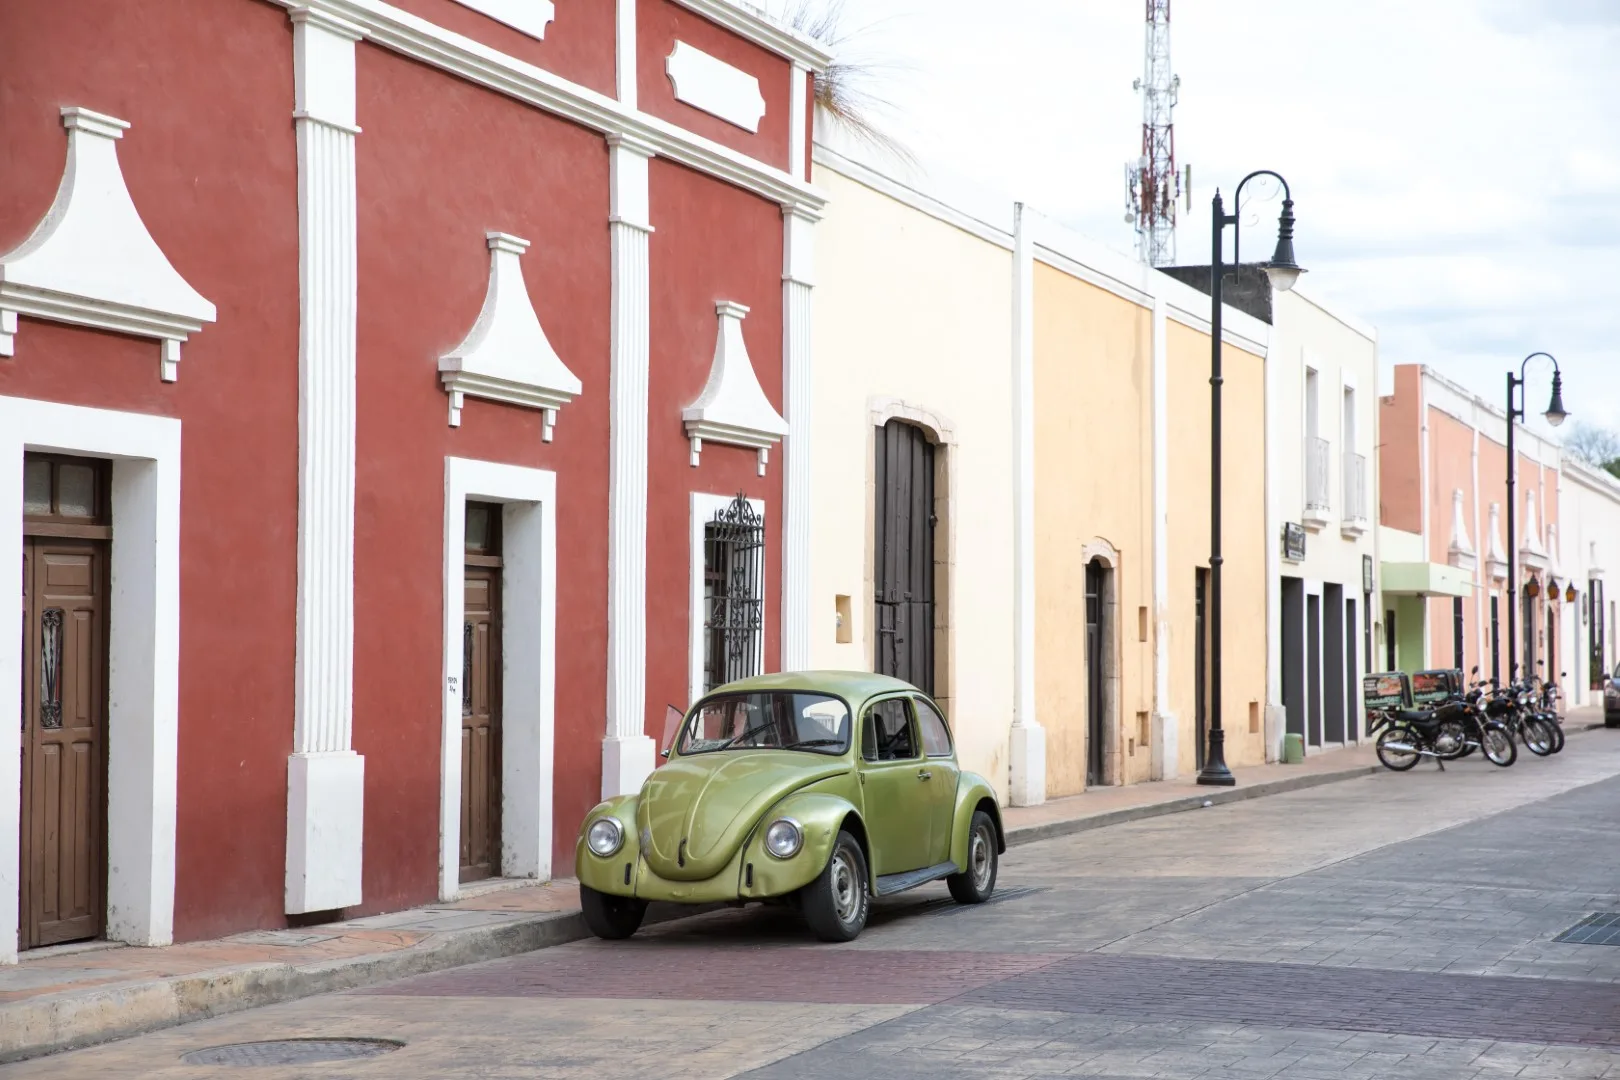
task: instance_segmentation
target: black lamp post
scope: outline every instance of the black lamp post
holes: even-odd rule
[[[1517,579],[1516,490],[1516,464],[1514,421],[1526,418],[1523,403],[1526,368],[1530,360],[1543,357],[1551,361],[1554,367],[1551,398],[1544,416],[1552,427],[1560,426],[1567,415],[1561,399],[1561,372],[1555,358],[1544,352],[1536,352],[1526,357],[1521,363],[1521,369],[1517,378],[1510,370],[1507,374],[1507,406],[1508,418],[1506,442],[1507,464],[1508,579],[1510,591],[1508,609],[1508,634],[1511,650],[1523,655],[1517,635],[1517,612],[1520,601],[1520,585]],[[1509,681],[1513,682],[1520,664],[1510,663]],[[1515,406],[1515,390],[1519,391]]]
[[[1248,182],[1260,176],[1269,176],[1280,182],[1284,193],[1277,244],[1271,261],[1261,264],[1275,290],[1284,292],[1292,288],[1303,271],[1295,261],[1293,246],[1294,215],[1290,187],[1281,175],[1266,169],[1248,174],[1237,186],[1233,199],[1240,213],[1227,215],[1218,189],[1212,201],[1211,314],[1211,538],[1209,606],[1210,652],[1210,699],[1207,761],[1196,778],[1200,785],[1233,786],[1236,781],[1224,759],[1224,731],[1222,723],[1222,470],[1222,306],[1223,280],[1228,267],[1223,260],[1223,234],[1227,224],[1234,228],[1234,250],[1231,268],[1241,267],[1240,250],[1241,191]]]

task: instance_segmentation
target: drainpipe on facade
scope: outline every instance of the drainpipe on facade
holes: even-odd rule
[[[1154,649],[1154,710],[1150,759],[1150,777],[1154,780],[1172,779],[1177,775],[1179,761],[1178,720],[1170,707],[1170,645],[1171,639],[1168,543],[1168,470],[1166,306],[1162,297],[1154,296],[1152,316],[1153,547],[1153,599],[1155,614]]]
[[[1013,806],[1037,805],[1045,801],[1046,758],[1045,733],[1037,719],[1035,697],[1034,532],[1033,245],[1026,226],[1024,203],[1014,204],[1013,303],[1012,351],[1013,371],[1014,491],[1014,603],[1015,629],[1014,715],[1010,735],[1010,800]]]
[[[1265,360],[1265,385],[1263,421],[1265,429],[1264,505],[1267,528],[1265,555],[1267,621],[1267,663],[1266,702],[1264,716],[1264,759],[1268,764],[1280,760],[1281,743],[1286,729],[1286,707],[1282,704],[1281,613],[1280,607],[1281,537],[1283,523],[1276,504],[1275,457],[1278,450],[1272,427],[1276,414],[1274,403],[1281,400],[1281,394],[1274,382],[1278,369],[1277,358],[1273,357],[1271,343],[1276,337],[1276,307],[1274,302],[1271,335],[1268,342]]]

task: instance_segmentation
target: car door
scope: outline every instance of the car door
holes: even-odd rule
[[[880,876],[902,873],[933,865],[929,859],[931,806],[926,785],[932,781],[920,748],[908,696],[898,695],[871,703],[862,715],[860,772],[864,818],[872,851],[873,873]]]
[[[948,728],[941,712],[927,697],[918,694],[912,701],[924,759],[923,786],[928,807],[929,833],[929,857],[927,865],[937,865],[950,859],[959,773]]]

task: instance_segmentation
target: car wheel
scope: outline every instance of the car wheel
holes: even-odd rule
[[[579,885],[583,917],[590,931],[599,938],[610,940],[622,940],[630,937],[639,929],[647,909],[647,901],[602,893],[584,885]]]
[[[1605,714],[1605,726],[1609,728],[1620,728],[1620,712],[1609,712]]]
[[[859,844],[848,832],[841,831],[823,870],[816,880],[801,891],[800,910],[810,929],[821,941],[846,942],[855,939],[865,927],[869,912],[866,863]]]
[[[987,901],[994,890],[998,869],[998,844],[994,821],[982,810],[974,813],[970,823],[967,851],[967,866],[963,872],[949,876],[946,882],[953,898],[960,904],[978,904]]]

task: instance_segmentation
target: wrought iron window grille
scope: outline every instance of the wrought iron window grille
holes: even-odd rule
[[[61,671],[63,647],[62,641],[64,613],[63,609],[53,607],[45,610],[42,615],[41,678],[41,726],[47,729],[59,729],[62,725],[62,688]]]
[[[704,588],[705,614],[704,693],[727,683],[760,673],[763,626],[763,577],[764,521],[742,493],[704,525]]]

